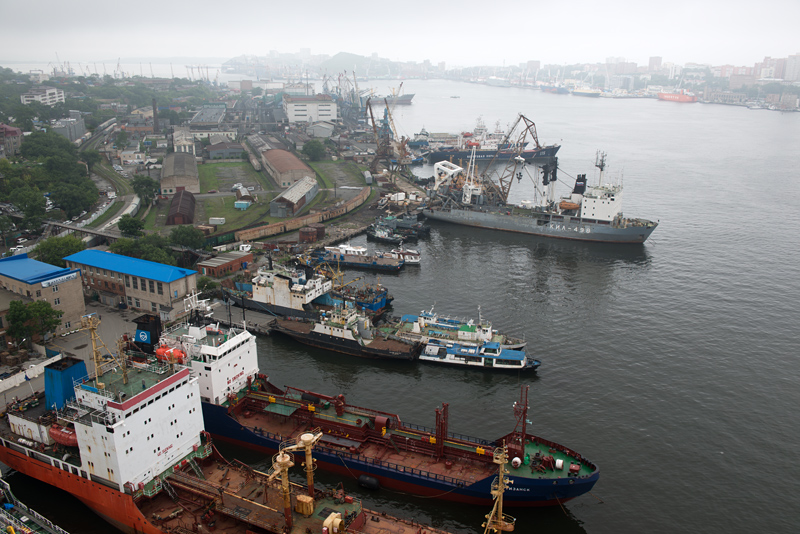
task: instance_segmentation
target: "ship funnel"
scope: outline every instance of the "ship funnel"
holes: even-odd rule
[[[578,174],[576,180],[575,185],[573,190],[573,194],[583,195],[586,189],[586,174]]]

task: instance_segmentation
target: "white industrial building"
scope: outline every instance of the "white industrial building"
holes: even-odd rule
[[[336,102],[331,96],[320,94],[313,96],[295,96],[284,94],[283,101],[283,109],[287,117],[289,123],[313,123],[321,121],[336,121],[338,116],[338,110]]]

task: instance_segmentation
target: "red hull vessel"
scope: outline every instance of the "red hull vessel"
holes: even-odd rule
[[[673,93],[658,93],[658,99],[660,100],[676,102],[687,103],[693,103],[698,101],[697,96],[692,93],[686,92],[685,90],[681,90],[681,91]]]

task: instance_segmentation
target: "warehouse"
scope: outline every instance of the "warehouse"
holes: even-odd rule
[[[199,176],[195,157],[189,153],[173,153],[167,155],[163,161],[160,186],[162,195],[171,195],[184,190],[196,194],[200,194]]]
[[[239,251],[231,251],[198,263],[197,265],[202,275],[216,277],[220,277],[246,269],[248,265],[253,262],[253,255],[251,252]]]
[[[305,177],[312,177],[316,174],[299,159],[291,153],[285,150],[279,149],[271,149],[266,151],[262,152],[262,162],[266,170],[280,187],[285,188],[291,187],[295,183]]]
[[[166,225],[173,225],[192,224],[194,219],[195,207],[196,202],[193,194],[188,191],[184,190],[178,192],[173,196],[167,218]]]
[[[319,185],[315,179],[310,177],[305,177],[273,199],[270,203],[270,217],[288,217],[293,216],[303,208],[307,204],[313,200],[319,191]]]

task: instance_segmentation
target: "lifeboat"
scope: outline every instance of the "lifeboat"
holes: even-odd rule
[[[49,436],[57,443],[67,446],[73,447],[77,447],[78,445],[77,435],[75,434],[74,430],[55,423],[51,425],[48,431]]]
[[[166,362],[174,362],[183,363],[186,357],[186,355],[182,350],[178,349],[173,349],[166,346],[162,346],[156,349],[156,356],[158,360]]]
[[[558,207],[562,210],[576,210],[580,208],[580,204],[572,202],[566,201],[561,201]]]

